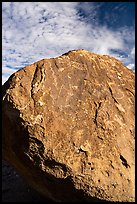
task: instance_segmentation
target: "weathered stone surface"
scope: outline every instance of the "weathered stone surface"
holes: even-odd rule
[[[17,169],[31,185],[41,193],[56,201],[100,201],[104,200],[109,201],[134,201],[134,116],[134,73],[123,65],[120,61],[112,57],[104,55],[99,55],[83,50],[71,51],[57,58],[44,59],[22,69],[13,74],[3,86],[3,138],[2,136],[3,157]]]

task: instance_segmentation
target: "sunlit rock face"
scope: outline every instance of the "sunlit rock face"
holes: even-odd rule
[[[134,138],[134,73],[123,65],[121,62],[114,58],[106,55],[100,55],[83,50],[73,50],[56,58],[44,59],[28,66],[27,66],[13,74],[3,86],[3,105],[2,109],[3,133],[2,138],[3,158],[13,165],[24,178],[39,192],[57,202],[70,201],[134,201]]]

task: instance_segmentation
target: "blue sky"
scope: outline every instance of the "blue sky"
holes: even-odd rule
[[[4,83],[12,73],[25,66],[44,58],[56,57],[72,49],[83,49],[100,54],[108,54],[120,60],[130,69],[135,70],[135,2],[2,2],[2,83]]]

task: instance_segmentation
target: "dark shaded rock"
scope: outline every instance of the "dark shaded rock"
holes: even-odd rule
[[[28,185],[24,180],[15,170],[15,169],[10,166],[6,161],[2,161],[2,202],[49,202],[53,201],[46,198],[40,194]]]
[[[3,86],[3,145],[3,157],[14,166],[37,191],[57,202],[68,201],[128,201],[134,201],[135,197],[134,192],[134,129],[134,73],[123,65],[120,61],[112,57],[104,55],[99,55],[83,50],[74,50],[56,58],[44,59],[26,67],[13,74]]]

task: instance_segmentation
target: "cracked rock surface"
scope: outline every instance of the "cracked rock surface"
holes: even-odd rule
[[[135,138],[134,133],[134,117],[135,113],[134,106],[134,100],[135,96],[134,89],[134,73],[115,58],[105,55],[99,55],[83,50],[73,50],[56,58],[44,59],[28,66],[27,66],[13,74],[3,86],[3,106],[2,110],[3,126],[2,138],[3,158],[9,162],[24,178],[30,184],[39,192],[49,198],[56,202],[71,201],[69,202],[80,201],[124,201],[126,202],[135,201],[135,181],[134,142]]]

